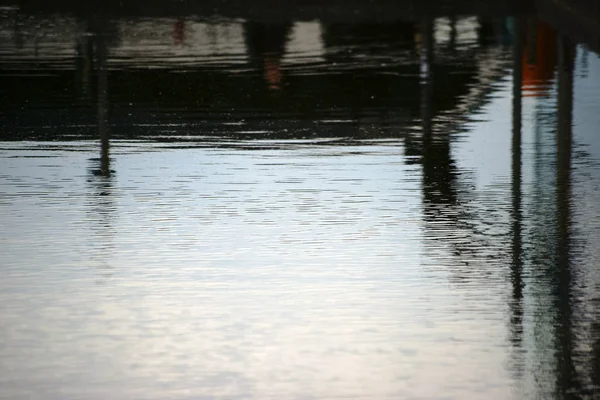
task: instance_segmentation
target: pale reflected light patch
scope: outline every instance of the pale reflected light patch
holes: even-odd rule
[[[216,64],[220,63],[235,64],[247,64],[247,55],[243,33],[243,21],[232,20],[224,21],[197,20],[189,18],[176,19],[166,18],[148,20],[136,19],[119,21],[118,26],[120,40],[119,44],[112,49],[110,62],[112,66],[139,64],[147,68],[151,66],[161,68]]]
[[[298,22],[294,23],[286,48],[286,53],[282,60],[282,66],[292,66],[301,64],[318,63],[324,62],[325,50],[322,39],[322,28],[320,22],[315,21],[309,22]]]
[[[434,24],[434,36],[436,45],[445,46],[454,40],[456,46],[464,50],[469,47],[473,47],[477,46],[478,40],[478,35],[477,30],[479,27],[479,22],[477,17],[471,16],[466,17],[456,17],[454,20],[448,17],[444,17],[436,18]],[[455,30],[454,34],[455,36],[453,40],[452,34],[453,29]],[[452,26],[454,23],[454,28]]]

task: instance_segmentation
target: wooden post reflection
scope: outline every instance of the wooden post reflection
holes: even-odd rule
[[[576,373],[573,363],[573,354],[572,313],[570,297],[571,293],[572,277],[570,272],[571,188],[572,128],[573,88],[574,47],[567,37],[561,36],[558,42],[559,67],[558,72],[558,87],[557,160],[557,179],[556,183],[557,219],[557,303],[559,315],[559,320],[557,325],[558,363],[558,388],[563,396],[577,387]]]
[[[98,128],[101,145],[100,164],[100,171],[102,175],[106,176],[110,175],[110,163],[109,156],[110,134],[108,128],[108,105],[107,70],[107,49],[105,33],[101,31],[97,33],[96,47],[97,67],[97,87],[98,91],[97,96],[97,106]]]
[[[521,134],[522,122],[522,55],[524,47],[524,36],[523,21],[519,18],[515,18],[513,52],[512,56],[513,66],[512,111],[512,215],[512,255],[511,276],[513,291],[513,300],[511,329],[513,330],[513,340],[516,346],[520,346],[522,335],[522,320],[523,316],[522,303],[523,292],[522,271],[522,232],[521,222],[522,218],[521,205],[521,175],[522,161],[521,152],[522,138]]]

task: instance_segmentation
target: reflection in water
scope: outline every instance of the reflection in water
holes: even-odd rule
[[[522,228],[522,134],[522,67],[521,56],[523,52],[524,33],[522,18],[516,18],[512,20],[514,27],[514,39],[512,52],[513,64],[512,89],[512,137],[511,150],[512,154],[511,165],[511,173],[512,211],[511,215],[512,223],[511,254],[512,252],[511,269],[512,298],[511,305],[511,319],[510,323],[512,344],[516,349],[521,348],[523,339],[523,293],[524,285],[523,281]],[[515,369],[520,376],[522,372],[518,362]]]
[[[25,16],[13,11],[3,17],[0,33],[19,39],[0,44],[1,138],[0,207],[8,226],[0,241],[8,249],[0,298],[3,302],[0,359],[0,385],[15,399],[50,388],[49,396],[100,398],[117,393],[117,397],[196,397],[281,398],[301,397],[450,398],[577,398],[596,394],[600,378],[600,314],[589,304],[582,276],[594,266],[590,250],[598,219],[579,223],[580,200],[574,194],[583,176],[599,166],[600,154],[576,152],[583,143],[574,120],[575,79],[600,79],[592,66],[575,62],[579,47],[536,18],[430,17],[392,22],[313,22],[205,19],[193,17],[142,19]],[[89,285],[89,273],[112,277],[110,285]],[[81,170],[91,158],[94,165],[81,186]],[[431,375],[439,377],[438,387],[431,386]],[[319,32],[308,40],[301,32]]]
[[[97,74],[98,88],[97,92],[98,124],[98,130],[101,144],[100,169],[100,174],[107,177],[110,173],[109,150],[109,144],[110,134],[108,126],[108,89],[107,74],[108,74],[106,62],[107,58],[107,52],[106,39],[101,29],[97,34],[96,50],[97,66]]]
[[[113,241],[114,235],[113,224],[115,203],[112,198],[113,194],[112,173],[110,162],[110,136],[109,119],[108,70],[107,61],[109,57],[107,40],[109,35],[108,22],[103,15],[94,19],[88,25],[89,33],[85,36],[90,43],[89,50],[82,54],[84,58],[95,59],[96,85],[96,100],[98,135],[100,144],[100,155],[98,159],[92,158],[91,176],[88,180],[91,186],[92,201],[89,207],[89,220],[96,223],[91,225],[94,229],[91,240],[94,244],[94,250],[90,255],[91,260],[99,265],[105,272],[100,273],[103,278],[109,278],[112,274],[112,268],[108,260],[115,249]],[[91,73],[89,66],[90,62],[84,59],[83,64],[87,69],[81,74],[89,77]],[[82,81],[82,86],[88,84],[89,78]]]
[[[553,78],[556,65],[556,51],[557,47],[556,38],[556,32],[554,28],[545,22],[533,18],[528,21],[527,28],[527,38],[526,45],[523,51],[523,71],[522,78],[524,86],[528,96],[541,96],[547,94],[550,87],[549,83]]]
[[[175,22],[174,27],[173,33],[174,43],[177,45],[183,45],[185,40],[185,20],[183,19],[179,19]]]
[[[557,156],[556,188],[557,202],[557,236],[555,284],[556,309],[559,315],[556,322],[557,349],[556,353],[557,361],[557,398],[567,398],[571,392],[580,393],[581,387],[574,365],[574,346],[572,298],[573,278],[571,260],[571,180],[572,136],[571,132],[572,120],[574,48],[567,38],[561,37],[559,41],[558,53],[559,59],[557,104],[558,102]]]
[[[276,23],[262,23],[250,21],[244,24],[244,34],[248,51],[253,62],[264,77],[269,89],[274,90],[281,90],[282,80],[281,61],[284,54],[286,45],[292,24],[288,23],[274,24]]]
[[[432,21],[428,20],[422,22],[421,47],[421,68],[422,90],[421,105],[423,137],[422,144],[423,185],[424,195],[425,215],[434,218],[447,207],[452,207],[456,202],[453,161],[450,154],[450,139],[448,133],[443,133],[434,138],[432,124],[434,110],[433,95],[435,90],[434,59],[433,50],[435,46]]]
[[[91,230],[89,237],[91,248],[89,252],[89,259],[92,268],[99,269],[99,274],[102,279],[97,282],[100,283],[113,275],[113,269],[110,259],[116,248],[114,242],[115,233],[114,228],[115,211],[116,205],[113,197],[114,195],[113,178],[104,158],[108,156],[108,148],[103,147],[100,159],[96,158],[91,159],[92,163],[91,168],[90,175],[88,179],[90,200],[86,208],[88,212],[86,219]]]

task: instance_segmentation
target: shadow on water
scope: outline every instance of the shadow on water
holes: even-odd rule
[[[524,16],[462,19],[452,15],[441,20],[430,17],[389,23],[223,21],[179,17],[175,19],[122,20],[105,17],[74,18],[62,23],[71,27],[53,46],[35,48],[35,58],[26,52],[29,27],[18,12],[2,28],[12,27],[14,54],[1,67],[3,140],[98,140],[100,157],[92,159],[89,177],[100,238],[100,259],[115,249],[106,237],[111,235],[115,206],[113,196],[115,173],[111,155],[111,139],[169,143],[178,147],[253,148],[249,141],[270,141],[274,147],[288,139],[335,146],[369,145],[384,140],[402,143],[406,163],[420,166],[423,226],[432,243],[451,246],[456,276],[469,277],[474,266],[490,257],[507,256],[509,288],[509,333],[516,376],[535,375],[541,392],[550,391],[553,398],[576,398],[593,395],[600,384],[600,319],[590,322],[591,352],[583,352],[581,326],[591,321],[577,321],[578,288],[584,285],[573,271],[573,255],[581,245],[573,237],[573,79],[576,45],[537,18]],[[473,207],[473,180],[461,170],[453,151],[474,115],[491,101],[494,90],[512,74],[509,222],[504,243],[492,245],[495,239],[483,232],[483,222],[497,222],[489,209]],[[550,97],[553,85],[557,86],[556,139],[554,199],[549,199],[535,181],[532,195],[527,196],[524,181],[523,98]],[[533,372],[524,353],[540,355],[533,368],[541,366],[544,352],[550,352],[554,364]],[[544,310],[531,310],[526,297],[544,291]],[[543,343],[548,341],[535,335],[551,335],[551,350],[527,341],[528,334]],[[551,210],[527,220],[527,207]],[[154,37],[142,23],[171,34]],[[146,46],[134,33],[136,25],[152,44]],[[534,154],[534,169],[546,162]],[[542,112],[535,123],[545,129]],[[211,29],[221,29],[214,37],[204,34]]]

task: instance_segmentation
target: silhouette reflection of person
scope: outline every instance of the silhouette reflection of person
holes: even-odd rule
[[[276,91],[281,89],[283,77],[281,69],[281,61],[285,53],[285,49],[292,24],[288,22],[280,23],[269,23],[253,22],[252,21],[244,23],[244,32],[247,49],[251,59],[251,62],[264,78],[267,85],[270,90]]]

